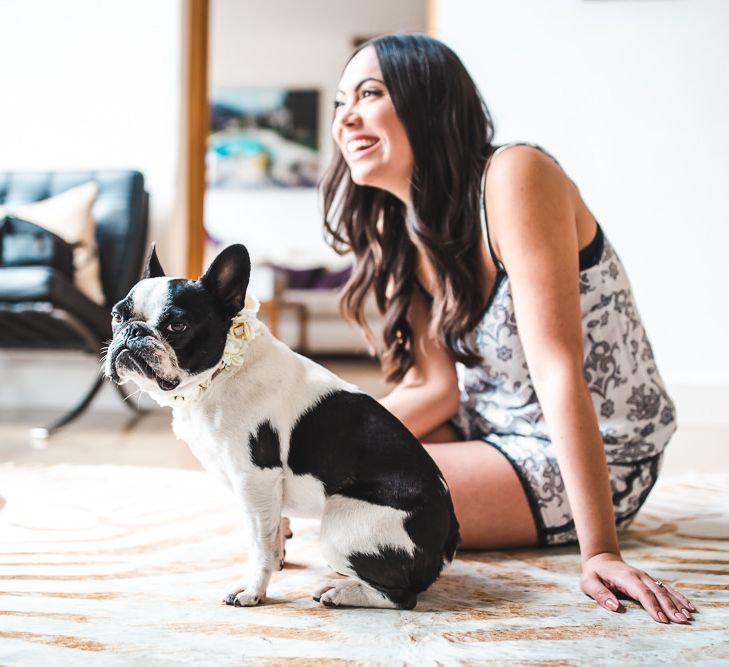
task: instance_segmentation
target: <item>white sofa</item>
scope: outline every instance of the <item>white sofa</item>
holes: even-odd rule
[[[364,336],[356,325],[349,325],[342,318],[339,311],[339,295],[337,291],[321,289],[286,289],[280,294],[278,332],[279,337],[291,347],[305,354],[349,356],[369,356],[368,346]],[[369,324],[376,334],[381,328],[382,320],[373,301],[369,301],[366,311]]]

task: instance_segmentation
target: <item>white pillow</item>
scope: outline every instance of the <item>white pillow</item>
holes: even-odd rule
[[[95,223],[92,213],[92,209],[98,190],[97,183],[90,181],[51,197],[34,203],[6,206],[0,206],[0,219],[6,215],[12,215],[43,227],[71,244],[75,244],[74,253],[74,282],[77,288],[91,300],[103,306],[106,301],[100,279],[100,269],[95,234]]]

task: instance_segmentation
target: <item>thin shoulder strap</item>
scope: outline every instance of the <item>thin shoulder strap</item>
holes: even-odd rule
[[[501,145],[490,155],[486,161],[481,181],[481,199],[480,214],[482,229],[482,233],[486,241],[489,253],[495,265],[499,271],[505,271],[504,266],[496,256],[493,248],[488,229],[488,222],[486,208],[485,193],[486,177],[490,166],[493,160],[498,154],[515,146],[528,146],[536,149],[545,154],[558,165],[558,161],[552,155],[539,145],[529,142],[513,142]]]
[[[486,175],[491,157],[489,157],[485,166],[481,181],[480,210],[480,216],[482,235],[486,242],[489,254],[498,271],[504,271],[504,268],[502,264],[497,258],[492,245],[488,228],[488,223],[486,211],[485,196],[485,187]]]

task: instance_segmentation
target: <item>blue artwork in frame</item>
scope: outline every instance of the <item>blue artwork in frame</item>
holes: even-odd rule
[[[214,89],[211,98],[211,125],[206,154],[207,187],[237,189],[269,187],[311,187],[316,185],[319,173],[318,113],[319,109],[319,92],[315,90],[293,90],[282,88],[261,88],[240,87]]]

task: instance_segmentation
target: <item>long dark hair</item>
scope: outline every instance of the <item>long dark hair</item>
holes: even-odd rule
[[[382,366],[388,381],[399,381],[413,364],[412,333],[406,317],[416,283],[416,246],[423,251],[435,275],[430,333],[452,352],[455,359],[471,367],[481,358],[466,338],[483,308],[486,294],[481,248],[483,241],[480,226],[481,180],[487,158],[493,151],[493,125],[490,114],[471,77],[453,51],[436,39],[418,34],[393,34],[372,39],[359,47],[350,58],[364,48],[373,45],[394,109],[408,136],[414,163],[410,187],[411,206],[407,208],[399,199],[384,190],[355,184],[338,147],[332,163],[321,183],[327,241],[340,254],[353,251],[356,261],[351,277],[343,290],[340,305],[344,317],[360,325],[374,349],[375,341],[364,314],[365,300],[372,289],[379,309],[384,316]]]

